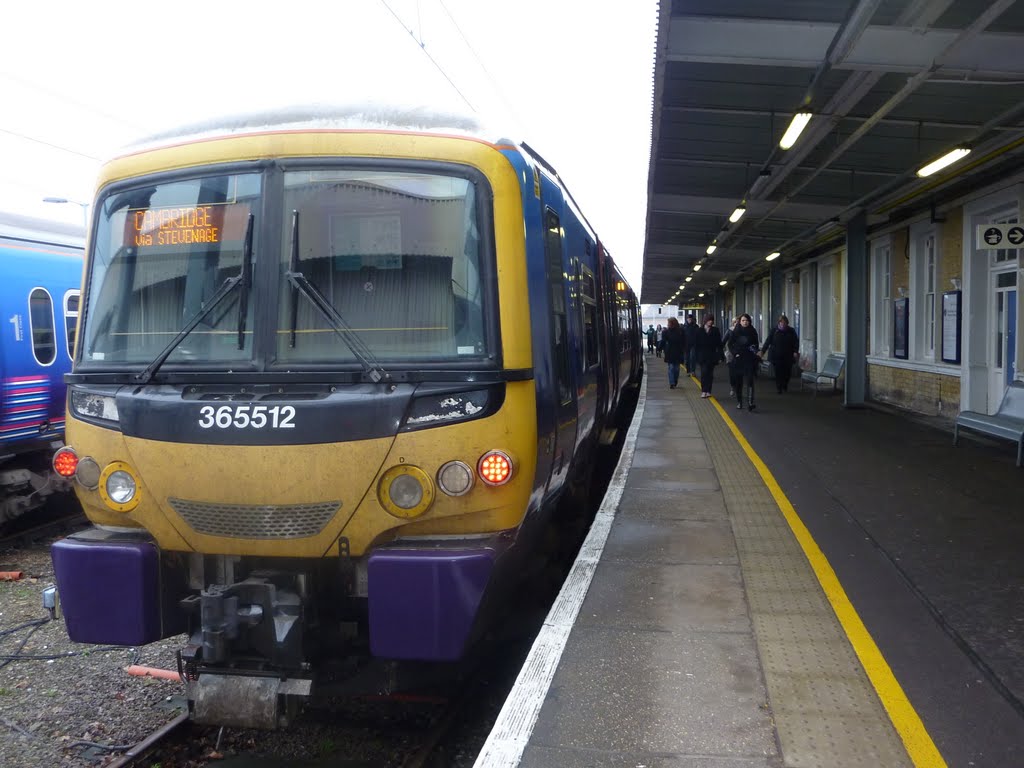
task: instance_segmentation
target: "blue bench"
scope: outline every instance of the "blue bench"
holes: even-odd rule
[[[832,385],[832,391],[836,391],[838,378],[841,376],[845,362],[845,357],[839,355],[829,354],[826,359],[823,367],[821,371],[806,371],[801,374],[801,383],[807,382],[814,385],[814,394],[816,397],[818,390],[818,385],[821,380],[831,381]]]
[[[972,430],[996,437],[1004,438],[1016,441],[1018,446],[1016,466],[1021,468],[1024,455],[1024,382],[1014,381],[1008,387],[996,413],[991,415],[970,411],[961,411],[955,419],[953,439],[954,446],[957,445],[959,429],[963,428]]]

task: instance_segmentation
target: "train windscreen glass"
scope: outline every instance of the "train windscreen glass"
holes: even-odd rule
[[[83,362],[101,364],[149,364],[207,304],[228,278],[238,276],[242,267],[246,230],[250,214],[257,213],[262,183],[258,174],[212,176],[155,184],[110,195],[103,201],[91,256],[88,305],[84,331]],[[233,361],[252,358],[253,303],[249,301],[246,321],[239,323],[240,291],[235,291],[216,306],[169,354],[167,363]],[[244,329],[240,348],[239,327]]]
[[[335,169],[285,172],[280,267],[282,277],[278,311],[277,354],[278,362],[345,363],[357,360],[354,352],[307,296],[289,287],[285,274],[294,266],[329,302],[375,358],[383,362],[456,362],[489,354],[484,329],[484,290],[481,273],[483,255],[475,190],[471,181],[460,176],[400,170]]]

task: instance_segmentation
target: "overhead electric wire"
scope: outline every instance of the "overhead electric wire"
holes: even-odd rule
[[[403,29],[410,35],[430,61],[467,105],[475,114],[477,110],[469,100],[456,85],[441,66],[426,49],[425,44],[416,38],[414,31],[406,25],[385,0],[379,0],[391,14]]]
[[[99,161],[100,158],[77,151],[72,149],[48,142],[5,128],[0,128],[0,132],[13,136],[40,144],[52,148],[82,157],[94,161]]]
[[[482,71],[497,93],[500,99],[510,111],[515,119],[525,127],[525,124],[512,104],[506,97],[504,92],[500,85],[491,74],[459,26],[454,17],[445,4],[444,0],[438,0],[439,5],[448,17],[452,25],[459,35],[466,47],[470,52]]]

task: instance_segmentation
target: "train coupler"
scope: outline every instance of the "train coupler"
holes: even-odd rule
[[[287,727],[297,714],[302,701],[312,694],[312,680],[300,678],[281,679],[277,677],[202,673],[194,680],[187,680],[186,689],[193,721],[199,724],[272,730]]]

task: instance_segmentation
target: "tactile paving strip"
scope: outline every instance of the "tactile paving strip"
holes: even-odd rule
[[[700,399],[697,388],[684,386],[684,393],[693,409],[714,462],[736,540],[743,579],[773,715],[785,766],[796,768],[900,768],[913,765],[795,537],[766,486],[719,413]]]

